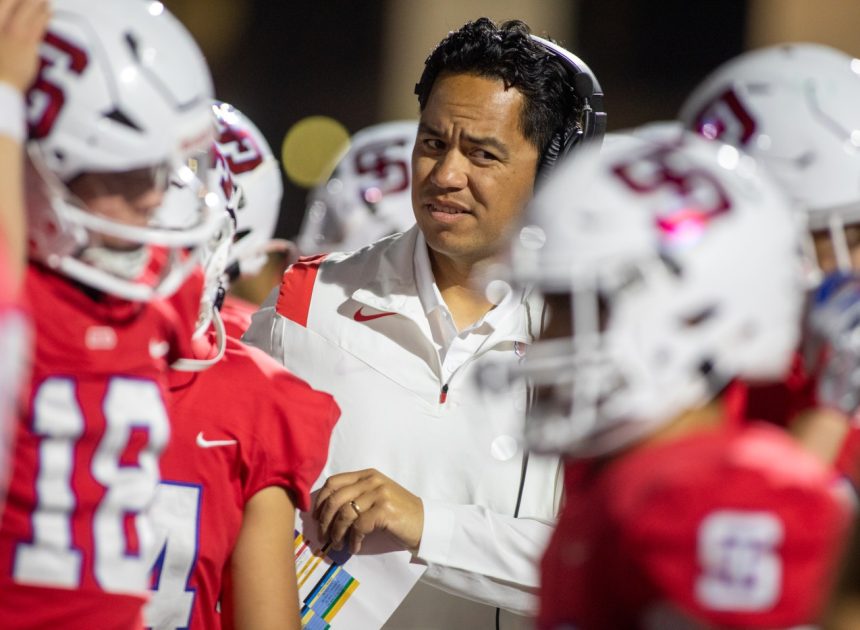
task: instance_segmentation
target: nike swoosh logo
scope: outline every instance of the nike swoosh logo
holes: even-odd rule
[[[237,440],[206,440],[203,436],[202,431],[197,434],[196,439],[196,443],[199,447],[204,448],[209,448],[221,446],[228,446],[237,444]]]
[[[160,341],[155,339],[149,340],[149,350],[150,356],[154,359],[159,359],[167,354],[170,349],[170,344],[167,340]]]
[[[383,317],[393,315],[397,313],[391,312],[383,312],[375,314],[370,315],[366,315],[362,313],[363,306],[361,307],[354,313],[354,320],[358,322],[364,322],[369,321]]]

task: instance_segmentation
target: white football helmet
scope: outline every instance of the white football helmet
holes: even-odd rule
[[[746,53],[720,66],[696,88],[684,103],[679,116],[686,126],[711,139],[718,139],[744,149],[762,163],[808,216],[810,231],[829,230],[836,261],[843,272],[852,268],[843,226],[860,222],[860,61],[844,53],[820,44],[797,43],[766,48]]]
[[[305,255],[335,251],[351,251],[362,247],[390,234],[407,230],[415,223],[411,200],[411,157],[417,130],[417,121],[397,121],[377,124],[357,132],[352,138],[348,147],[337,160],[337,164],[329,180],[311,191],[297,243],[300,252]]]
[[[273,239],[279,217],[283,186],[278,162],[260,130],[244,115],[230,104],[216,101],[213,105],[217,129],[217,142],[220,153],[224,156],[235,183],[239,188],[240,196],[236,211],[236,236],[230,252],[228,271],[232,280],[240,276],[255,276],[267,261],[268,252],[284,250],[286,241]]]
[[[798,339],[803,296],[800,247],[803,230],[777,186],[764,176],[753,160],[729,145],[708,141],[676,127],[653,127],[638,135],[611,136],[600,150],[587,147],[560,165],[528,207],[523,226],[512,244],[509,274],[516,284],[536,286],[558,310],[550,310],[548,331],[564,331],[546,337],[529,348],[514,376],[525,377],[540,393],[529,411],[527,437],[535,450],[595,456],[626,447],[684,411],[709,402],[731,379],[779,379],[787,370]]]
[[[187,30],[158,2],[127,0],[96,2],[85,0],[55,0],[53,14],[41,48],[42,68],[28,95],[29,155],[27,194],[30,257],[90,287],[127,299],[145,300],[174,291],[197,262],[193,249],[206,242],[220,220],[206,203],[205,176],[208,151],[214,135],[211,113],[212,81],[203,56]],[[93,174],[110,177],[141,176],[150,190],[164,189],[171,178],[177,178],[196,191],[196,214],[182,229],[168,228],[154,220],[143,226],[134,226],[96,214],[68,188],[78,177]],[[120,249],[105,243],[112,240],[124,243]],[[196,174],[187,166],[190,159],[196,166]]]

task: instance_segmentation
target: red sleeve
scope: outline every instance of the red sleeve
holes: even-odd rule
[[[325,258],[326,254],[321,254],[316,256],[301,258],[287,269],[281,283],[276,309],[279,314],[301,325],[306,327],[314,285],[319,268]]]
[[[265,375],[263,382],[266,388],[256,396],[257,403],[252,420],[253,444],[247,469],[247,478],[243,486],[246,503],[257,491],[273,485],[283,487],[291,492],[299,509],[306,510],[310,509],[310,489],[321,473],[327,457],[331,433],[341,412],[331,395],[315,390],[256,348],[247,348]]]
[[[221,318],[228,336],[240,339],[250,326],[253,314],[259,309],[259,306],[231,294],[227,294],[220,310]]]

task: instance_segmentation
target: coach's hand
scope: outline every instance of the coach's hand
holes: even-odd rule
[[[364,537],[375,531],[387,531],[413,552],[417,551],[421,540],[424,519],[423,506],[421,499],[375,469],[368,469],[330,476],[317,496],[314,514],[320,525],[322,535],[328,536],[334,547],[340,549],[348,535],[351,553],[356,553],[360,550]]]

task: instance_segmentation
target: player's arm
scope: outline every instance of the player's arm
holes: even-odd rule
[[[222,605],[223,627],[238,630],[284,630],[300,628],[297,587],[293,556],[293,524],[295,520],[294,504],[288,493],[281,487],[271,486],[257,492],[245,505],[242,527],[227,570]]]
[[[805,410],[792,420],[789,431],[805,449],[813,454],[827,465],[832,465],[837,461],[851,429],[850,421],[844,413],[832,407],[821,407]]]
[[[0,0],[0,192],[0,237],[5,239],[9,254],[10,274],[17,279],[23,270],[25,255],[25,222],[23,192],[23,158],[22,145],[26,135],[24,94],[36,75],[38,67],[38,48],[50,15],[48,0]]]

